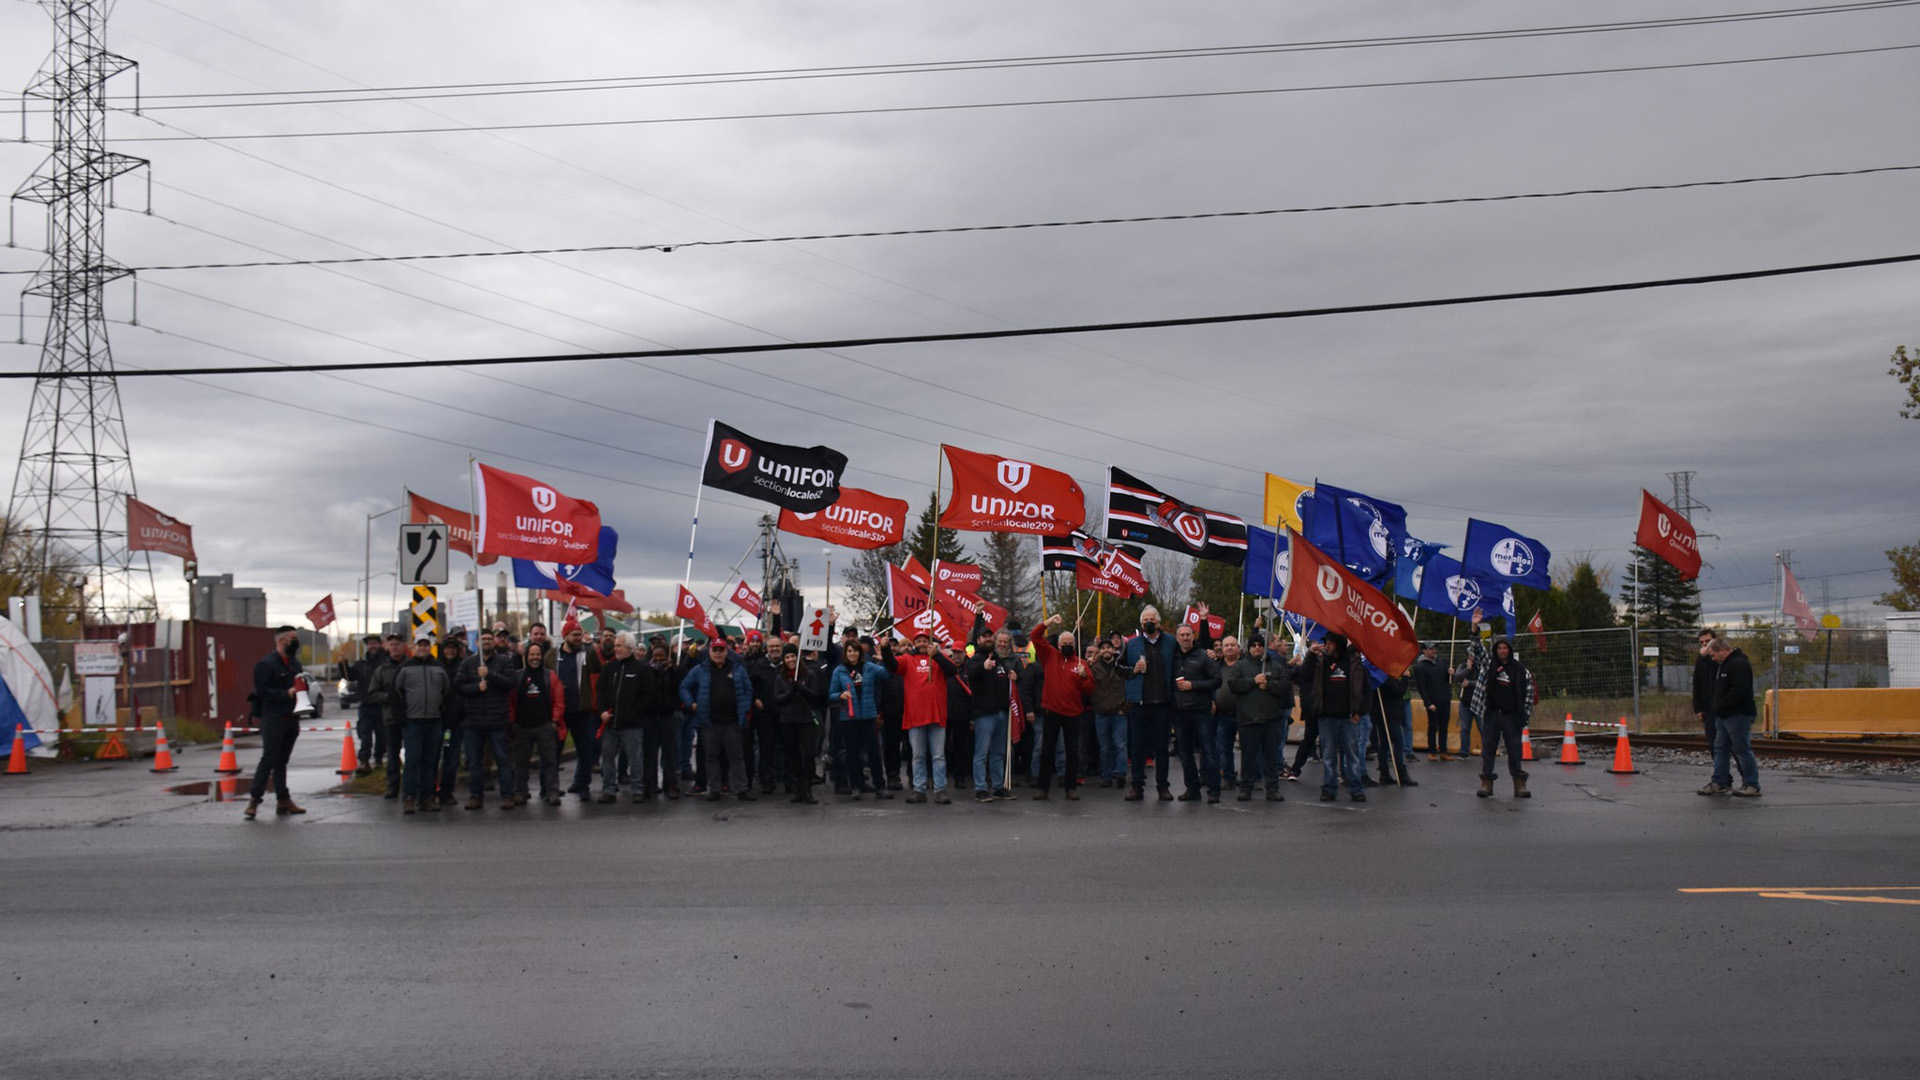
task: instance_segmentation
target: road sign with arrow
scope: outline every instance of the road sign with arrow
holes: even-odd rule
[[[399,580],[402,585],[441,585],[449,582],[449,561],[448,556],[449,526],[439,523],[401,524],[399,540]]]

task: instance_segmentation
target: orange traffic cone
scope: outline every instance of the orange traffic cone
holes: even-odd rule
[[[1613,774],[1634,774],[1638,772],[1633,765],[1626,722],[1623,716],[1619,722],[1615,753],[1612,767],[1606,771]]]
[[[1564,766],[1578,766],[1583,764],[1578,754],[1576,735],[1571,715],[1567,712],[1563,738],[1560,755],[1557,763]]]
[[[154,763],[150,771],[156,773],[164,773],[176,771],[177,767],[174,762],[171,753],[165,730],[164,725],[156,725],[156,743],[154,753]]]
[[[224,775],[234,775],[242,772],[237,761],[232,726],[230,722],[225,725],[225,732],[220,756],[217,763],[216,773]]]
[[[22,725],[16,723],[8,764],[5,771],[5,775],[24,775],[30,772],[27,766],[26,751],[22,729]]]
[[[1536,760],[1530,738],[1530,728],[1523,727],[1521,744],[1522,752],[1521,760],[1526,763]]]
[[[353,732],[348,730],[343,737],[343,747],[337,775],[343,777],[352,777],[358,770],[358,765]]]

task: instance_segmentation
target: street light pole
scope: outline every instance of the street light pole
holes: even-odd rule
[[[363,578],[363,594],[361,608],[361,634],[364,639],[368,631],[368,616],[370,605],[370,583],[373,578],[371,567],[371,534],[372,524],[375,519],[404,509],[404,504],[380,512],[367,515],[366,525],[365,578]]]

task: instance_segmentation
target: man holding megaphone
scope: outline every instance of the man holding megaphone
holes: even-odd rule
[[[262,752],[252,783],[245,818],[254,820],[270,780],[277,798],[276,813],[280,815],[304,814],[305,810],[293,803],[287,784],[287,768],[299,730],[296,709],[304,692],[303,667],[298,657],[300,646],[295,627],[285,625],[274,628],[276,650],[256,663],[250,711],[262,733]]]

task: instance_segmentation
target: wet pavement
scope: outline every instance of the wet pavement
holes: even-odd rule
[[[1901,1076],[1920,1073],[1914,1010],[1920,962],[1920,784],[1910,779],[1765,775],[1762,800],[1699,798],[1700,770],[1646,762],[1636,777],[1536,763],[1531,801],[1474,798],[1474,764],[1421,763],[1418,789],[1375,791],[1366,805],[1317,803],[1311,783],[1286,784],[1286,803],[1122,804],[1114,790],[1087,788],[1081,801],[794,806],[785,801],[497,808],[402,817],[392,801],[330,795],[339,739],[303,738],[293,785],[309,815],[245,823],[217,785],[215,747],[180,753],[180,771],[156,777],[142,764],[49,767],[0,783],[0,850],[10,914],[0,935],[4,1073],[25,1077],[94,1077],[130,1066],[162,1076],[391,1077],[1168,1075],[1375,1071],[1482,1076]]]

